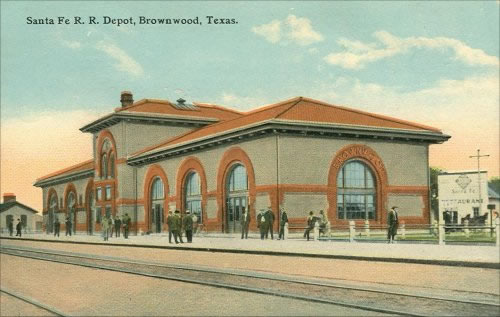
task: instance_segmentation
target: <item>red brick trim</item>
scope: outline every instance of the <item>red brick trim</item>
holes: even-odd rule
[[[90,194],[93,193],[94,197],[94,201],[95,199],[94,186],[93,178],[92,178],[88,180],[85,191],[85,201],[86,221],[86,229],[88,233],[89,229],[90,219],[91,214],[90,209]]]
[[[115,158],[118,157],[118,152],[117,152],[115,139],[110,131],[106,129],[107,130],[102,130],[99,134],[97,141],[96,158],[96,163],[95,168],[97,176],[101,177],[101,162],[102,154],[102,146],[105,140],[106,139],[110,139],[109,140],[111,144],[111,148],[107,155],[112,151],[115,153]]]
[[[169,191],[169,186],[168,179],[166,174],[161,166],[157,164],[152,164],[148,169],[145,176],[144,181],[144,195],[143,199],[144,205],[144,225],[139,227],[146,231],[151,230],[150,218],[151,208],[151,198],[150,200],[152,184],[155,178],[158,177],[161,179],[164,185],[164,197],[165,197],[163,206],[164,212],[168,212],[168,205],[169,199],[168,195]],[[138,203],[134,200],[129,200],[121,199],[120,202],[121,204],[135,202],[133,203]],[[165,213],[163,216],[165,217]]]
[[[212,226],[209,226],[209,229],[225,232],[225,206],[227,174],[234,164],[239,163],[246,167],[249,189],[249,196],[250,216],[255,220],[255,211],[256,189],[254,168],[250,159],[246,152],[238,146],[234,146],[227,150],[220,161],[217,174],[217,202],[218,208],[216,221],[212,221]],[[256,228],[255,221],[254,220],[251,224],[251,230]]]
[[[331,163],[328,178],[328,190],[327,197],[329,205],[328,208],[328,217],[332,225],[344,224],[348,223],[348,220],[339,220],[336,215],[337,199],[337,176],[340,169],[348,160],[357,159],[363,162],[370,167],[374,174],[376,185],[376,198],[377,202],[376,211],[376,218],[373,223],[381,224],[386,223],[387,213],[386,208],[387,194],[386,190],[388,183],[387,173],[383,161],[380,157],[374,150],[367,146],[362,144],[351,144],[340,149],[336,154]]]
[[[201,202],[203,214],[202,219],[203,223],[207,223],[206,209],[207,201],[207,181],[205,172],[203,166],[201,162],[198,158],[193,156],[189,156],[183,160],[177,170],[176,181],[176,203],[177,209],[179,209],[183,214],[186,208],[185,203],[185,194],[184,189],[187,176],[192,172],[197,172],[200,178],[201,192],[202,202]]]

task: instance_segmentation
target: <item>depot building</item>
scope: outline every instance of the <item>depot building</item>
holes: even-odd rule
[[[208,231],[226,233],[239,232],[241,212],[248,210],[251,216],[250,230],[257,231],[256,216],[260,209],[271,208],[277,220],[280,209],[287,210],[290,224],[304,224],[309,211],[325,210],[332,226],[347,224],[350,220],[377,225],[385,225],[388,209],[394,205],[400,206],[399,218],[407,223],[430,224],[429,195],[429,145],[446,141],[451,137],[432,127],[326,103],[303,97],[298,97],[244,112],[208,103],[188,103],[182,99],[172,102],[163,100],[143,99],[134,103],[132,93],[126,91],[121,94],[121,106],[110,113],[82,127],[81,131],[93,135],[93,158],[37,179],[34,185],[43,189],[43,213],[46,232],[52,232],[55,218],[59,217],[64,229],[64,218],[70,217],[74,231],[91,234],[99,230],[103,215],[121,216],[127,213],[132,219],[131,231],[158,233],[168,230],[166,217],[169,210],[188,210],[198,215],[198,220]],[[278,220],[273,225],[278,228]]]

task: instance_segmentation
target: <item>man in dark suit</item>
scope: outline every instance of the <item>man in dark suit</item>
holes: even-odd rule
[[[67,235],[71,236],[72,235],[71,231],[72,227],[71,229],[72,223],[70,217],[67,217],[65,222],[66,228],[66,234],[64,235],[68,236]]]
[[[399,222],[398,212],[398,208],[397,206],[393,206],[389,212],[388,215],[388,222],[387,220],[388,228],[388,243],[394,243],[394,240],[397,233],[397,230]]]
[[[21,223],[20,219],[18,219],[18,223],[16,225],[16,238],[17,236],[21,237],[22,235],[22,221]]]
[[[54,236],[55,236],[59,237],[60,231],[60,225],[61,225],[59,220],[57,216],[54,223]]]
[[[260,232],[261,240],[264,240],[268,231],[268,223],[266,220],[265,213],[264,209],[261,209],[257,217],[257,227],[258,227]]]
[[[248,237],[249,224],[251,219],[249,212],[249,207],[247,211],[246,209],[241,216],[240,221],[241,226],[242,230],[241,239],[247,239]]]
[[[116,237],[120,237],[121,225],[121,221],[117,214],[115,217],[114,223],[115,231],[115,235]]]
[[[269,206],[265,214],[266,220],[268,223],[268,229],[271,235],[271,239],[274,239],[273,234],[273,226],[275,218],[270,206]],[[266,231],[266,238],[268,237],[268,233]]]
[[[173,235],[176,244],[178,243],[177,239],[177,235],[174,232],[174,216],[172,210],[170,210],[168,215],[167,218],[167,223],[169,234],[169,243],[172,243],[172,237]]]
[[[127,239],[128,239],[129,230],[130,222],[130,216],[129,218],[128,213],[124,213],[126,214],[122,217],[122,221],[121,222],[123,226],[124,230],[124,238]]]
[[[286,211],[287,210],[281,209],[280,223],[279,224],[280,227],[278,240],[284,239],[284,229],[287,222],[288,224],[288,219]]]
[[[192,243],[192,236],[193,224],[193,220],[190,211],[191,210],[187,210],[185,215],[183,219],[183,226],[185,231],[186,237],[188,243]]]

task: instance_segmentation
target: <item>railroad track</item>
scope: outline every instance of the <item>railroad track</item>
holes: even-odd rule
[[[30,297],[25,296],[12,291],[2,287],[0,290],[1,293],[4,293],[15,298],[39,308],[56,316],[68,316],[68,315],[51,306],[44,304]]]
[[[80,266],[177,281],[228,289],[282,297],[306,301],[333,305],[389,314],[417,316],[443,315],[484,316],[500,316],[500,306],[499,302],[468,300],[446,297],[419,295],[406,292],[399,292],[380,290],[361,287],[341,286],[330,283],[301,280],[295,278],[268,276],[253,273],[232,271],[208,268],[200,268],[178,265],[164,264],[86,254],[79,254],[58,251],[23,248],[3,245],[0,249],[0,253],[16,256]]]

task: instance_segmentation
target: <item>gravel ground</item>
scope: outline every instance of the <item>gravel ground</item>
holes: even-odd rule
[[[317,258],[283,257],[242,254],[213,253],[196,251],[149,249],[86,245],[39,242],[30,241],[2,240],[3,245],[9,244],[103,255],[129,258],[166,263],[178,263],[223,268],[233,268],[273,273],[290,274],[300,276],[339,280],[347,283],[352,282],[374,283],[388,285],[400,285],[404,287],[416,287],[438,291],[465,291],[500,295],[500,270],[476,268],[397,263],[323,259]]]
[[[358,316],[381,315],[359,310],[322,304],[316,304],[271,296],[241,292],[183,283],[73,266],[5,255],[0,255],[1,269],[1,285],[11,290],[33,298],[42,303],[55,307],[61,311],[71,315],[90,316],[168,316],[176,315],[245,316],[281,315],[294,316]],[[11,301],[6,309],[14,315],[21,312],[22,306],[18,309],[10,307],[17,304]]]

